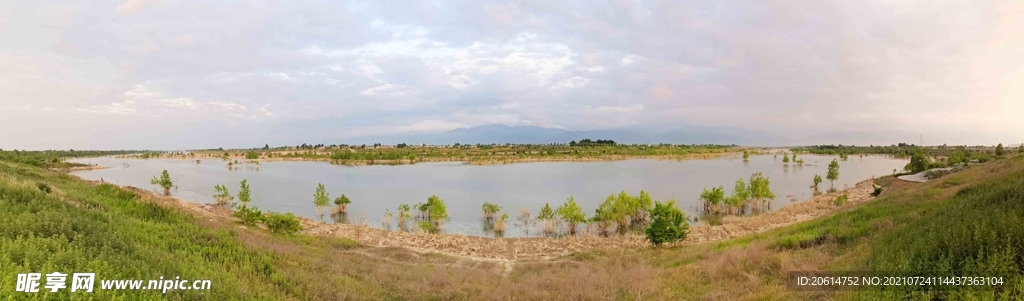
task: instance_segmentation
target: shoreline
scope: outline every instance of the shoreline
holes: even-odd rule
[[[632,160],[647,160],[670,161],[695,160],[706,160],[741,154],[741,152],[731,151],[716,153],[705,153],[682,155],[636,155],[577,157],[552,157],[518,158],[483,160],[466,160],[462,158],[428,158],[412,160],[407,159],[395,160],[376,160],[340,161],[327,158],[272,158],[246,159],[242,157],[232,156],[226,161],[221,157],[208,157],[202,158],[170,156],[163,156],[147,158],[127,157],[121,157],[116,159],[137,160],[148,160],[152,159],[165,160],[184,160],[189,161],[202,160],[214,160],[226,162],[238,161],[242,164],[248,164],[248,161],[269,162],[289,162],[293,161],[326,162],[334,165],[353,166],[388,165],[412,165],[418,163],[459,162],[470,165],[499,165],[523,163],[558,162],[606,162]]]
[[[80,166],[65,168],[51,168],[51,170],[63,172],[85,171],[92,170],[93,170],[109,169],[113,167],[106,166],[96,165],[91,165],[87,166]]]
[[[582,234],[558,238],[538,237],[494,238],[456,234],[435,234],[399,232],[369,227],[367,223],[361,225],[345,224],[330,224],[297,216],[304,229],[297,234],[311,236],[348,238],[370,247],[398,247],[421,253],[435,253],[476,260],[514,262],[520,260],[549,260],[581,251],[624,248],[647,248],[652,247],[644,235],[636,233],[606,237],[589,233],[589,227],[582,225]],[[751,216],[725,216],[720,226],[703,224],[691,227],[686,239],[666,246],[691,245],[725,240],[765,232],[826,215],[835,211],[861,204],[871,199],[870,195],[875,178],[860,181],[854,186],[832,193],[822,194],[809,199],[788,204],[774,211]],[[168,205],[185,210],[202,221],[204,217],[216,218],[222,222],[234,223],[236,227],[249,228],[238,223],[228,208],[197,203],[170,196],[162,196],[145,189],[129,186],[117,186],[138,194],[142,200]],[[830,200],[845,193],[850,198],[845,205],[836,207],[830,204]],[[99,181],[86,180],[74,174],[66,173],[82,180],[97,185]]]

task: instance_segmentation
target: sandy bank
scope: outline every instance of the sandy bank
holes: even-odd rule
[[[454,234],[432,234],[397,232],[368,227],[367,225],[329,224],[300,217],[303,228],[302,234],[314,236],[333,236],[349,238],[368,246],[381,247],[399,247],[423,253],[436,253],[472,259],[508,261],[538,259],[549,259],[567,255],[579,251],[614,248],[630,248],[637,249],[651,247],[642,234],[632,234],[610,237],[602,237],[587,233],[586,229],[581,236],[558,238],[539,237],[498,239]],[[776,211],[753,216],[738,217],[730,216],[724,218],[722,225],[710,226],[704,225],[693,227],[685,240],[674,244],[681,245],[718,241],[771,230],[825,215],[841,208],[855,206],[870,199],[873,179],[860,181],[856,186],[835,193],[819,195],[809,200],[787,205]],[[171,197],[164,197],[147,190],[131,187],[124,187],[139,194],[143,200],[183,209],[204,221],[224,223],[234,223],[240,227],[228,208],[195,203]],[[849,200],[843,207],[832,206],[829,201],[844,193],[848,194]]]

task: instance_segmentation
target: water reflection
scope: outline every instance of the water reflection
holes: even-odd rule
[[[337,212],[332,214],[331,215],[331,219],[335,222],[333,223],[342,224],[350,224],[347,213],[345,212]]]

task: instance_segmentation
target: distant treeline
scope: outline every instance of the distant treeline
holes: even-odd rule
[[[435,145],[401,143],[388,145],[380,143],[355,145],[345,144],[311,144],[305,143],[292,146],[281,146],[273,147],[266,145],[261,148],[246,148],[230,149],[235,151],[240,150],[269,150],[273,151],[288,150],[304,150],[359,149],[400,148],[478,148],[482,149],[495,148],[528,148],[535,149],[545,147],[601,146],[674,147],[705,148],[724,148],[737,147],[736,144],[727,145],[711,144],[678,144],[660,143],[654,144],[642,143],[624,144],[618,143],[613,140],[599,140],[583,139],[578,142],[574,140],[567,143],[548,143],[544,144],[536,143],[526,143],[522,144],[510,143],[470,144],[459,143]],[[199,149],[195,151],[225,151],[224,147],[214,149]]]
[[[978,146],[949,146],[945,145],[929,147],[923,147],[912,144],[901,143],[887,146],[877,146],[873,145],[865,146],[843,145],[820,145],[792,148],[791,151],[825,155],[873,154],[882,154],[891,155],[899,157],[908,157],[919,151],[931,156],[949,156],[955,151],[969,152],[982,154],[986,153],[990,153],[994,154],[994,152]]]
[[[603,140],[599,139],[597,140],[583,139],[579,141],[581,142],[572,141],[568,144],[571,146],[590,146],[609,145],[613,146],[617,144],[612,140]]]
[[[68,150],[24,151],[14,150],[8,151],[0,149],[0,161],[12,162],[47,168],[73,166],[78,164],[70,164],[64,161],[67,157],[92,157],[132,153],[136,153],[139,151],[128,151],[124,150],[116,151],[84,151]]]
[[[449,147],[414,147],[404,144],[393,146],[371,148],[340,146],[332,148],[297,150],[274,148],[268,151],[253,149],[242,152],[210,151],[196,154],[202,156],[243,156],[247,159],[278,158],[299,158],[307,160],[328,160],[340,163],[386,161],[393,163],[409,163],[423,161],[462,161],[479,162],[538,159],[543,160],[567,160],[587,158],[622,158],[656,156],[684,156],[696,154],[712,154],[730,151],[733,147],[722,145],[672,145],[668,144],[648,145],[630,145],[614,144],[611,140],[583,141],[588,145],[584,148],[578,142],[575,147],[564,144],[535,145],[464,145],[456,144]]]

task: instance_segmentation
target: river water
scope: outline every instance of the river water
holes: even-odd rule
[[[795,200],[806,200],[814,195],[809,187],[815,174],[825,176],[828,163],[837,156],[799,155],[805,165],[785,164],[773,155],[758,155],[745,162],[737,156],[731,155],[713,159],[673,161],[661,160],[632,160],[601,162],[548,162],[482,166],[451,162],[388,166],[382,165],[349,167],[321,162],[300,162],[296,161],[247,163],[229,170],[225,161],[211,158],[200,161],[171,159],[121,159],[109,157],[72,159],[73,162],[106,166],[112,168],[73,172],[83,178],[160,191],[159,187],[150,184],[151,178],[166,169],[177,187],[171,190],[172,196],[197,203],[213,203],[214,185],[223,183],[236,195],[241,179],[247,179],[252,191],[252,204],[264,211],[289,212],[312,219],[320,219],[312,200],[317,183],[325,184],[332,200],[343,193],[352,200],[346,218],[350,223],[363,219],[371,226],[383,227],[381,220],[387,208],[397,215],[397,205],[425,202],[430,195],[437,195],[447,203],[450,220],[443,226],[446,233],[488,236],[493,235],[485,230],[481,205],[485,202],[498,203],[510,217],[505,237],[536,236],[540,226],[523,227],[515,218],[521,209],[527,209],[534,217],[547,201],[556,209],[571,194],[589,217],[608,195],[624,190],[635,196],[645,189],[655,201],[675,198],[680,207],[691,214],[697,211],[702,188],[725,185],[727,196],[737,178],[748,178],[754,172],[760,171],[771,180],[771,187],[776,196],[771,208],[776,209]],[[908,160],[873,156],[840,161],[840,178],[834,186],[841,189],[868,178],[889,175],[895,169],[901,170]],[[333,222],[327,207],[324,221]],[[830,183],[826,180],[821,186],[825,190]]]

